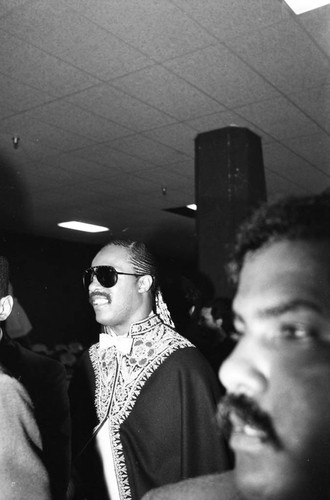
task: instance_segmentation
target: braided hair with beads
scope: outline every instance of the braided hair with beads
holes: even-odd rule
[[[170,312],[163,298],[158,281],[158,271],[154,257],[144,242],[128,240],[114,239],[105,246],[119,246],[127,249],[130,254],[130,260],[136,274],[142,274],[151,275],[153,282],[151,288],[152,296],[153,294],[154,310],[164,323],[173,328],[175,327],[173,320],[172,320]]]

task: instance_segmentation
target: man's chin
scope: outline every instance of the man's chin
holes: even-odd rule
[[[237,464],[235,468],[235,480],[236,484],[244,499],[249,500],[257,500],[261,499],[264,500],[267,498],[265,490],[265,480],[262,476],[262,472],[258,472],[258,470],[253,470],[246,468],[242,467],[241,465]]]
[[[314,500],[313,494],[311,497],[310,485],[306,484],[302,485],[302,477],[289,462],[287,462],[281,452],[276,452],[272,450],[268,450],[264,455],[237,453],[235,456],[236,463],[235,468],[235,482],[244,499],[249,500]]]
[[[95,314],[95,318],[98,323],[105,326],[110,324],[111,322],[109,317],[109,313],[105,310],[100,308],[98,309],[94,309]]]

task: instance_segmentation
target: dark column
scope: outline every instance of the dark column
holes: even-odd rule
[[[199,271],[211,280],[217,295],[229,296],[230,292],[225,273],[224,265],[228,259],[228,252],[238,226],[251,210],[266,199],[266,190],[261,141],[259,136],[245,128],[236,127],[232,126],[200,134],[195,138],[195,177],[197,212],[197,228]]]

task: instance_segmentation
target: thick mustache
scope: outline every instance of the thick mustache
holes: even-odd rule
[[[267,435],[267,440],[271,442],[276,448],[280,448],[280,441],[275,430],[270,417],[267,413],[260,409],[256,402],[244,395],[227,394],[223,397],[218,405],[217,412],[217,418],[218,424],[225,435],[228,439],[233,429],[233,425],[230,419],[230,414],[235,414],[244,423],[261,431]]]
[[[108,293],[101,291],[99,291],[95,290],[89,294],[89,303],[92,304],[93,300],[94,297],[98,297],[102,296],[106,298],[110,304],[111,302],[111,297]]]

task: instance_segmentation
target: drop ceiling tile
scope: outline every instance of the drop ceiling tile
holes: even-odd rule
[[[146,169],[154,167],[154,165],[148,161],[138,158],[132,154],[128,154],[125,152],[113,149],[109,146],[105,144],[98,144],[89,147],[74,151],[72,154],[78,157],[91,160],[103,166],[108,170],[119,171],[123,173],[133,173],[138,170]]]
[[[284,179],[280,176],[266,169],[265,174],[266,178],[267,200],[271,202],[272,200],[276,200],[281,197],[296,195],[298,196],[307,194],[310,192],[295,184],[290,182],[286,179]]]
[[[84,110],[68,103],[63,100],[59,100],[31,110],[30,115],[42,122],[51,124],[57,127],[93,140],[100,142],[127,135],[129,131],[120,125]]]
[[[329,60],[317,46],[311,42],[310,38],[293,19],[289,22],[284,22],[275,26],[271,26],[242,38],[237,38],[226,42],[227,46],[243,59],[261,75],[283,92],[291,93],[329,82],[330,66]]]
[[[214,41],[213,37],[171,2],[167,0],[145,0],[137,2],[133,0],[123,0],[110,3],[105,0],[94,0],[92,4],[86,0],[68,0],[67,2],[71,7],[84,12],[84,15],[128,43],[132,45],[155,60],[159,61],[185,54],[197,49],[208,45]]]
[[[175,163],[187,159],[184,154],[141,135],[136,135],[126,138],[118,139],[110,143],[111,147],[146,161],[150,163],[150,162],[160,166],[169,163]]]
[[[297,108],[283,97],[274,99],[242,107],[235,110],[235,112],[257,126],[275,139],[281,139],[316,133],[320,129],[317,125]]]
[[[32,0],[10,0],[10,2],[7,0],[0,0],[0,18],[7,15],[10,11],[15,10],[22,7],[23,5]]]
[[[155,182],[152,175],[143,179],[135,175],[122,175],[116,179],[116,183],[120,189],[121,187],[126,193],[134,194],[132,193],[142,194],[146,194],[149,196],[161,196],[161,191],[158,187],[157,182]]]
[[[38,207],[39,213],[39,217],[46,215],[56,221],[60,222],[60,214],[68,213],[70,207],[75,203],[72,201],[76,199],[76,192],[72,185],[64,182],[60,182],[55,179],[54,182],[54,188],[49,185],[44,187],[43,191],[38,191],[34,197],[33,203],[35,208]],[[86,199],[86,201],[90,195],[89,190]],[[57,210],[54,210],[55,206]],[[81,200],[81,193],[80,198]]]
[[[194,188],[194,178],[192,175],[190,179],[181,175],[176,174],[173,170],[168,169],[165,167],[158,167],[146,172],[147,171],[137,172],[135,175],[137,178],[151,181],[159,187],[158,192],[160,200],[164,201],[168,199],[173,191],[187,192],[191,192]],[[162,189],[165,188],[165,191]]]
[[[305,136],[293,138],[288,138],[283,141],[284,144],[298,155],[302,157],[316,167],[318,167],[328,175],[330,175],[329,159],[330,157],[330,136],[321,131],[316,134],[310,134]]]
[[[0,103],[0,115],[2,119],[9,117],[13,115],[13,110],[8,107],[5,103],[1,102]],[[1,96],[0,98],[1,100]]]
[[[288,10],[282,8],[281,2],[270,0],[250,0],[246,2],[239,0],[209,0],[202,2],[199,0],[173,0],[173,3],[185,11],[191,17],[211,33],[221,40],[226,40],[230,37],[243,36],[250,32],[254,32],[262,28],[279,22],[289,16]]]
[[[36,194],[37,192],[45,193],[49,190],[53,192],[64,186],[68,187],[74,184],[75,180],[75,176],[74,173],[52,165],[48,165],[46,159],[44,161],[26,164],[20,168],[20,174],[24,180],[29,192]],[[40,196],[40,193],[37,194]]]
[[[115,176],[109,178],[105,175],[106,176],[101,176],[97,179],[93,179],[89,180],[87,189],[98,195],[98,204],[92,209],[97,213],[108,213],[111,206],[111,213],[113,213],[113,208],[120,210],[124,213],[124,211],[133,208],[129,204],[125,204],[127,192],[124,197],[120,189],[119,190],[114,182]],[[102,182],[99,181],[102,179]]]
[[[134,71],[150,64],[150,59],[112,35],[107,31],[84,17],[80,13],[69,8],[66,3],[60,0],[56,2],[41,0],[27,3],[19,9],[6,16],[0,23],[1,28],[37,47],[68,62],[77,67],[104,80],[108,80],[125,74],[129,71]]]
[[[306,13],[298,18],[300,24],[305,27],[308,32],[319,45],[326,53],[330,57],[330,5],[325,6],[317,9]]]
[[[196,131],[192,128],[182,123],[171,125],[164,127],[158,128],[144,133],[144,135],[152,139],[168,146],[176,150],[184,153],[188,156],[194,156],[194,140],[196,135]]]
[[[17,81],[48,93],[52,96],[62,96],[72,92],[81,90],[100,81],[59,59],[48,54],[37,48],[0,30],[0,63],[1,73],[10,77]]]
[[[263,156],[266,169],[269,170],[285,179],[289,180],[293,184],[308,192],[319,192],[328,184],[330,184],[330,177],[328,177],[323,173],[316,169],[309,163],[302,158],[290,151],[286,148],[278,144],[269,144],[263,148]]]
[[[57,159],[57,164],[58,168],[64,170],[70,174],[74,182],[81,181],[82,177],[83,178],[89,181],[93,179],[97,179],[102,182],[107,182],[118,173],[118,169],[114,168],[106,168],[91,160],[76,157],[71,154],[66,154],[64,155],[60,155]]]
[[[75,134],[68,130],[64,130],[33,118],[28,112],[20,115],[16,115],[7,119],[0,121],[0,132],[12,135],[17,135],[21,138],[19,148],[43,148],[48,149],[50,155],[54,150],[63,151],[84,147],[94,142],[85,137]]]
[[[51,96],[39,90],[37,90],[29,86],[16,81],[13,79],[0,74],[0,105],[3,103],[10,109],[15,112],[23,111],[51,100]],[[0,116],[4,116],[3,112]]]
[[[174,119],[161,111],[117,89],[106,84],[102,84],[70,96],[65,100],[81,107],[113,121],[136,132],[146,130],[168,124],[173,123]]]
[[[217,44],[195,52],[193,54],[164,63],[166,67],[188,82],[200,89],[215,99],[224,106],[233,107],[262,100],[274,96],[279,95],[274,88],[247,65],[229,50],[221,44]],[[218,111],[214,106],[213,111]]]
[[[330,85],[324,85],[324,86],[312,88],[296,94],[291,94],[289,97],[296,105],[317,123],[327,132],[330,133]]]
[[[189,179],[195,179],[195,158],[189,158],[189,159],[176,163],[168,165],[166,165],[166,168],[174,172],[178,175],[180,175]]]
[[[178,120],[186,120],[201,115],[222,109],[221,105],[185,81],[159,65],[151,67],[115,80],[112,84],[133,96],[167,113]]]
[[[64,151],[85,146],[93,143],[88,138],[77,135],[68,130],[63,130],[57,127],[38,120],[31,116],[30,112],[25,113],[19,114],[6,119],[0,120],[0,133],[7,134],[10,138],[14,135],[19,135],[20,141],[18,151],[22,150],[32,155],[39,150],[44,158],[43,150],[50,155],[55,150]]]

